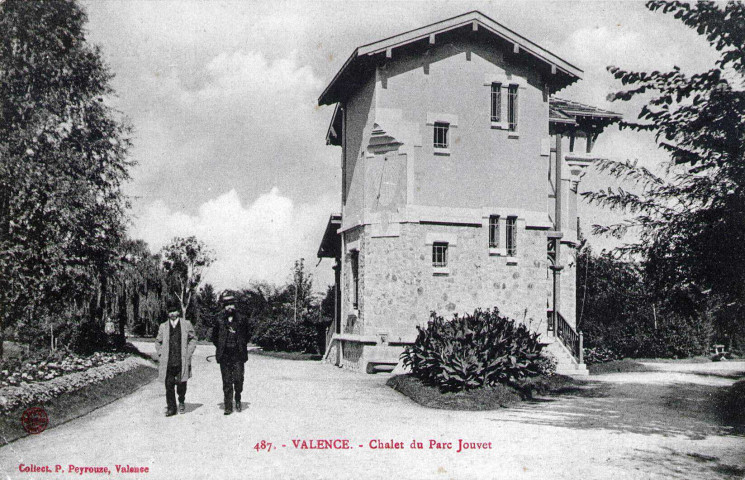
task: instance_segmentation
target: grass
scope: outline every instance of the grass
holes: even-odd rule
[[[314,354],[299,352],[268,351],[258,348],[254,349],[249,349],[248,353],[251,354],[276,358],[291,360],[307,361],[310,360],[315,361],[320,360],[324,357],[320,354]]]
[[[683,358],[678,359],[668,358],[639,358],[634,360],[641,362],[662,363],[711,363],[712,361],[711,357],[705,356],[697,356],[693,357]]]
[[[532,399],[533,394],[557,394],[577,383],[570,378],[562,375],[554,375],[550,377],[541,377],[522,382],[519,389],[504,385],[500,385],[453,393],[443,393],[437,387],[425,385],[422,381],[410,374],[392,376],[386,383],[390,387],[408,397],[420,405],[430,408],[452,410],[478,411],[493,410],[517,404],[524,400]]]
[[[639,361],[630,359],[624,359],[614,361],[589,365],[587,366],[588,370],[591,375],[596,375],[614,373],[641,372],[653,371],[654,370],[640,363]]]
[[[64,394],[43,406],[49,417],[49,428],[53,428],[69,421],[87,414],[133,392],[156,378],[158,373],[155,367],[141,365],[111,378],[84,387],[76,391]],[[0,437],[5,445],[13,441],[28,435],[21,423],[21,417],[25,407],[0,417]]]

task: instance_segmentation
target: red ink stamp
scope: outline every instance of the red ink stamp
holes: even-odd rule
[[[32,407],[24,411],[21,420],[24,429],[30,434],[38,434],[44,431],[47,427],[49,422],[49,418],[45,410],[41,407]]]

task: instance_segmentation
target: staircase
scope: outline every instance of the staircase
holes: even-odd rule
[[[549,331],[553,331],[556,341],[548,345],[548,350],[557,358],[557,373],[566,375],[581,376],[590,375],[583,361],[583,342],[582,333],[574,330],[561,314],[557,312],[555,316],[553,311],[547,311]]]

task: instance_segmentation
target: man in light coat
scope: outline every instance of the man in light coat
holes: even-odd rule
[[[181,318],[180,308],[170,308],[168,314],[168,320],[160,325],[156,340],[156,346],[159,362],[159,381],[165,383],[167,407],[166,416],[172,416],[177,413],[175,388],[178,395],[178,412],[185,413],[185,397],[187,386],[187,381],[191,376],[191,359],[197,344],[197,340],[193,326],[188,320]]]

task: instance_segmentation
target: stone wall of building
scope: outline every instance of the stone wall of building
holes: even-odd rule
[[[518,219],[517,255],[512,257],[489,254],[487,229],[477,225],[451,225],[412,223],[401,224],[400,237],[372,237],[366,227],[363,234],[364,268],[360,267],[361,277],[364,277],[364,326],[360,334],[377,336],[386,335],[389,342],[413,340],[416,333],[415,325],[426,325],[431,310],[448,318],[457,313],[462,314],[480,308],[489,309],[497,305],[503,314],[529,325],[534,331],[546,332],[546,303],[550,285],[547,279],[546,230],[525,229],[524,221]],[[448,241],[448,274],[436,274],[432,264],[432,241]]]
[[[348,369],[355,370],[359,370],[363,368],[363,356],[364,346],[360,343],[356,342],[340,341],[342,354],[341,357],[341,366]]]

